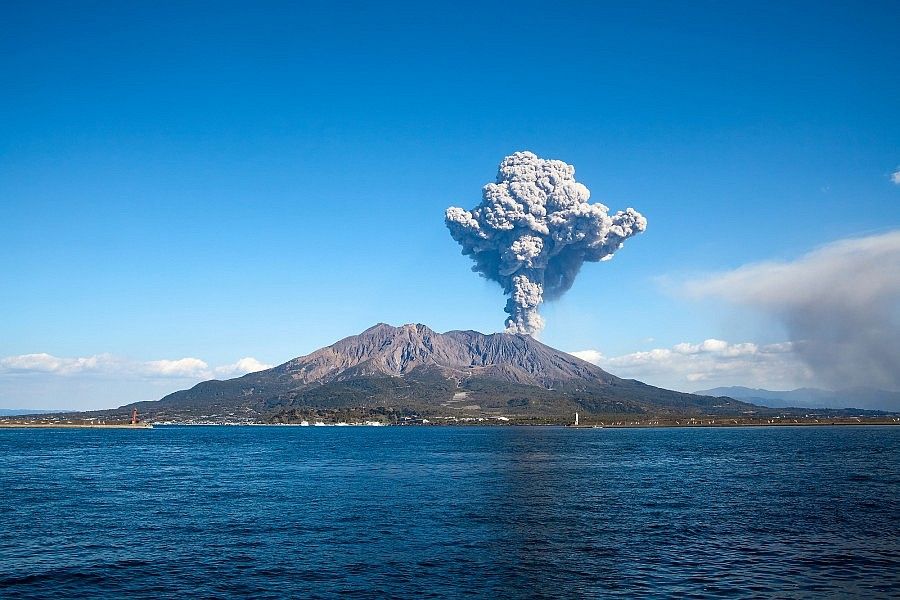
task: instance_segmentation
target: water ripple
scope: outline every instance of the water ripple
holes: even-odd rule
[[[900,429],[884,427],[625,430],[576,430],[557,428],[289,428],[161,427],[146,431],[94,430],[0,430],[0,598],[249,597],[445,598],[449,597],[536,598],[623,597],[741,598],[850,596],[892,597],[900,587]]]

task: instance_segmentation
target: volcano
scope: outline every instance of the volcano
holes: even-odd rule
[[[755,409],[753,405],[731,399],[676,392],[616,377],[597,366],[546,345],[526,335],[502,333],[484,334],[474,331],[451,331],[440,334],[421,324],[409,324],[397,327],[382,323],[305,356],[298,357],[273,368],[222,381],[211,379],[153,402],[140,402],[125,408],[136,407],[144,414],[245,414],[264,415],[305,414],[310,411],[354,411],[358,414],[382,413],[457,416],[501,416],[519,418],[557,418],[578,413],[599,415],[735,415]]]

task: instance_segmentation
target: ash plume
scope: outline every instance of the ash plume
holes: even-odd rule
[[[505,310],[509,315],[506,321],[506,332],[532,335],[537,334],[545,324],[537,309],[543,301],[556,299],[570,289],[583,263],[610,259],[626,239],[645,230],[648,221],[631,207],[610,216],[608,207],[599,203],[589,204],[590,190],[574,179],[575,167],[558,160],[544,160],[529,152],[515,152],[500,163],[496,182],[484,185],[482,202],[470,211],[455,207],[446,209],[445,222],[452,236],[462,247],[462,252],[475,262],[472,270],[501,285],[508,298]]]
[[[834,241],[792,261],[773,261],[751,264],[729,271],[685,282],[685,291],[691,296],[699,298],[715,298],[753,309],[781,323],[790,337],[794,351],[809,366],[819,384],[835,389],[862,387],[900,390],[900,229],[880,234]]]

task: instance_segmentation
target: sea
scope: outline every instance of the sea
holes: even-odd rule
[[[0,429],[0,598],[668,598],[887,598],[900,596],[900,427],[859,426],[633,429],[580,429],[557,427],[427,427],[158,426],[147,430],[49,429]]]

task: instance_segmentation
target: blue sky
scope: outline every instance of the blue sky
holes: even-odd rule
[[[575,164],[577,178],[614,211],[632,205],[649,219],[649,228],[607,263],[586,265],[571,292],[541,310],[548,322],[541,340],[555,347],[618,357],[711,339],[762,346],[790,341],[783,321],[738,303],[684,296],[679,282],[763,261],[793,261],[836,240],[885,234],[900,227],[900,186],[890,179],[900,167],[900,44],[898,3],[691,3],[674,9],[672,3],[342,3],[217,3],[6,2],[0,10],[0,249],[0,358],[0,406],[104,406],[157,397],[250,356],[262,364],[277,364],[378,323],[422,322],[437,329],[501,330],[505,300],[495,284],[477,278],[442,224],[446,206],[474,207],[502,157],[520,149]],[[25,368],[15,358],[35,354],[66,360],[104,356],[119,366],[112,370]],[[175,376],[133,366],[197,358],[208,366]],[[672,371],[643,378],[685,390],[695,384]],[[775,383],[820,383],[799,371]],[[743,373],[734,383],[768,383]]]

